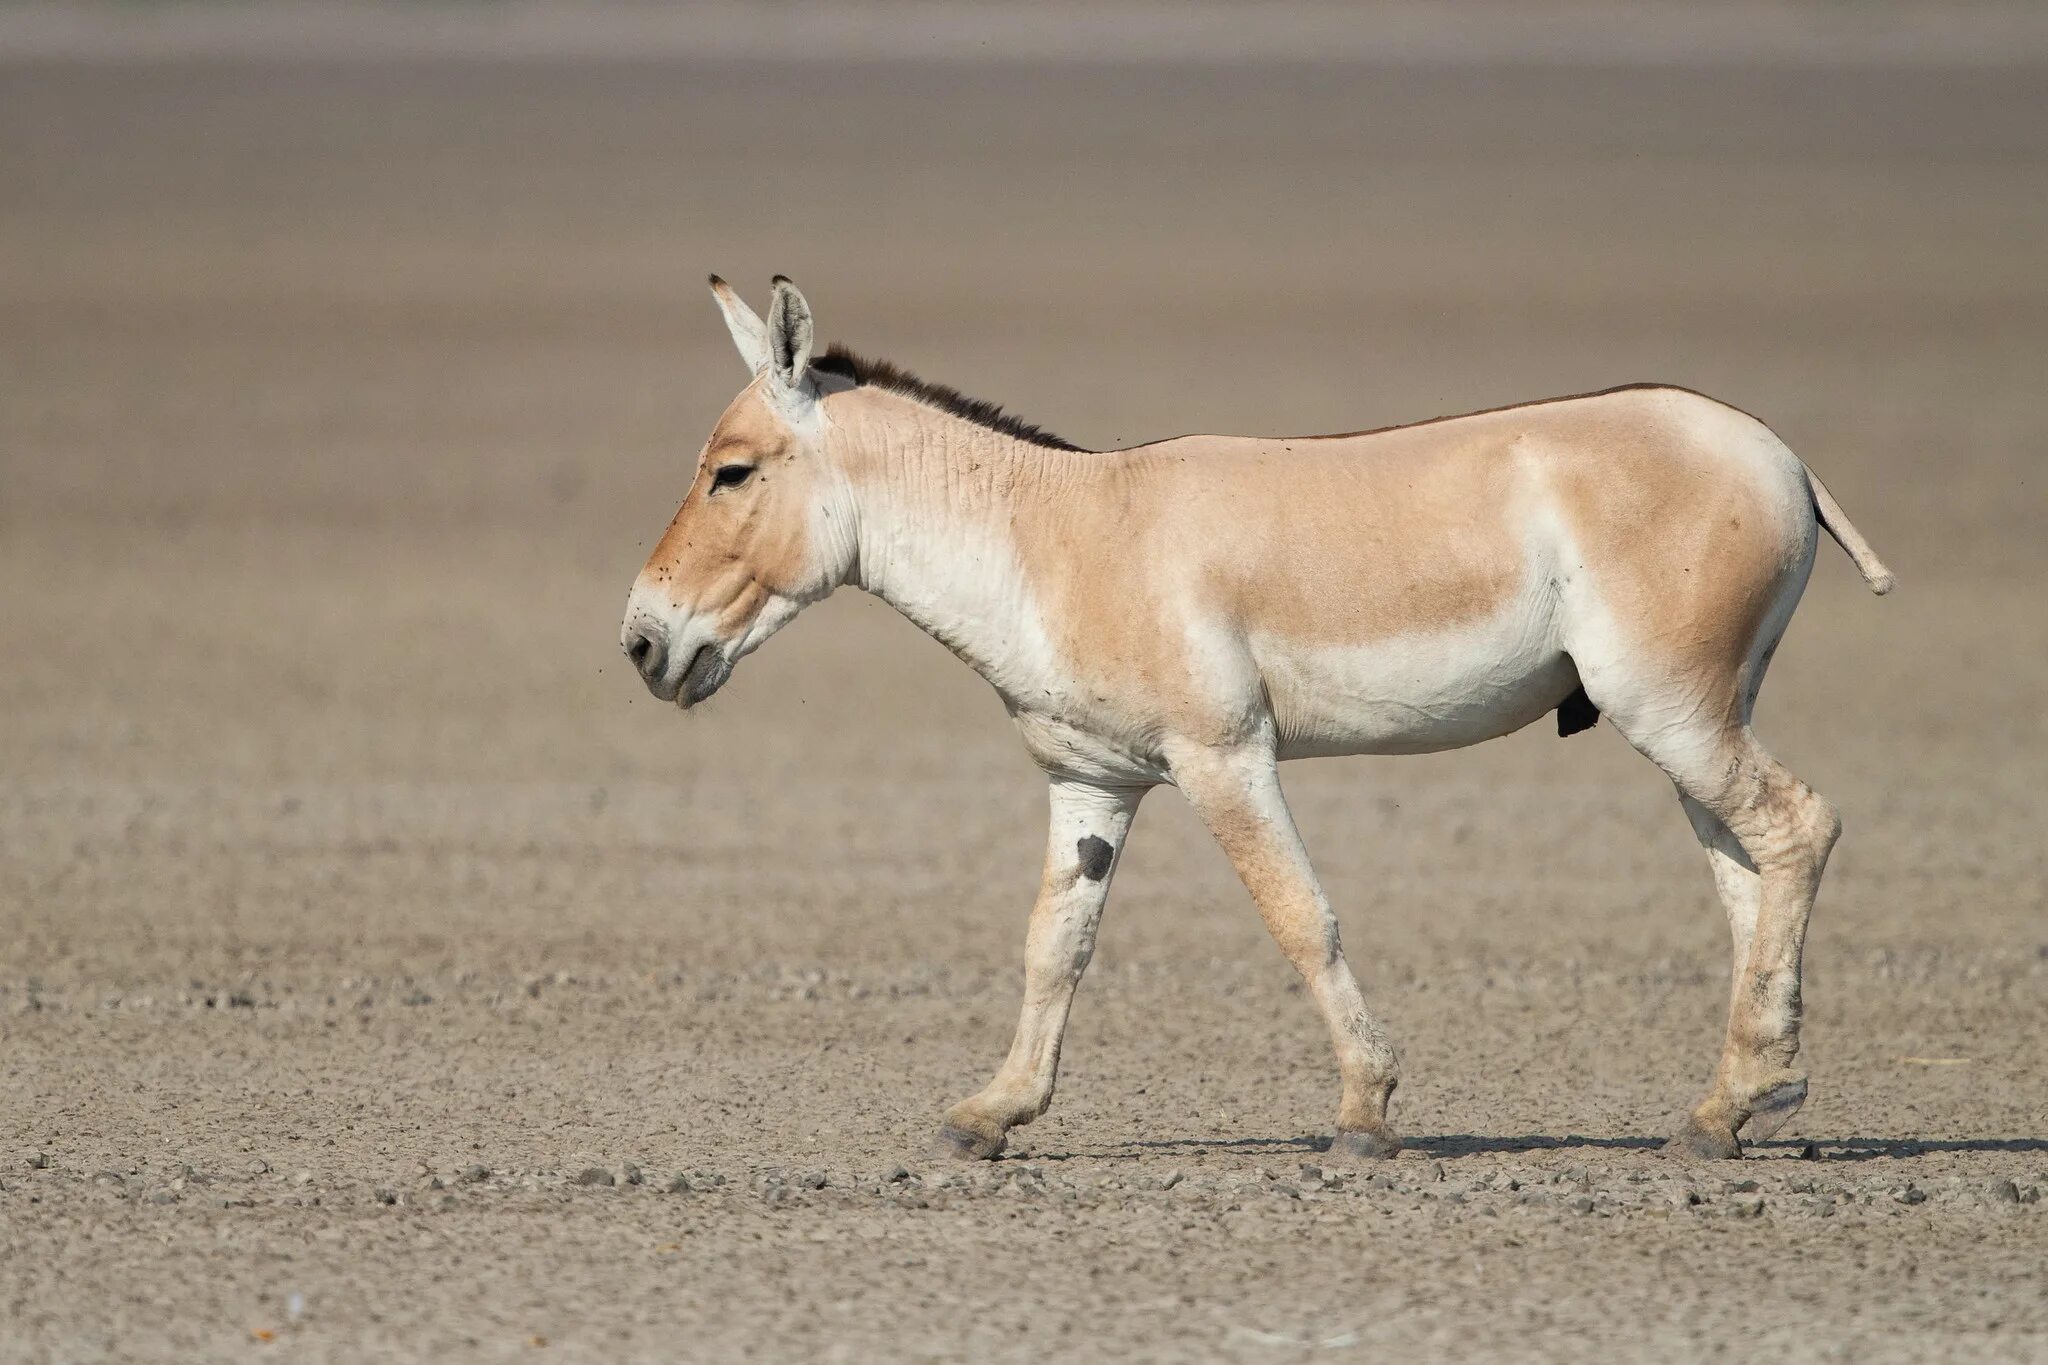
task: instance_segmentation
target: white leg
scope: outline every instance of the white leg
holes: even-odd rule
[[[1397,1055],[1378,1022],[1371,1016],[1342,951],[1338,923],[1320,887],[1283,796],[1271,750],[1246,748],[1222,752],[1202,748],[1173,756],[1173,778],[1235,866],[1274,939],[1306,983],[1329,1029],[1343,1084],[1333,1152],[1363,1156],[1393,1156],[1401,1145],[1387,1121],[1387,1105],[1399,1079]]]
[[[1041,888],[1028,928],[1024,995],[1018,1026],[1007,1058],[985,1089],[949,1110],[939,1137],[941,1150],[950,1155],[986,1160],[1001,1151],[1008,1129],[1031,1122],[1049,1107],[1054,1091],[1062,1041],[1074,993],[1090,959],[1110,882],[1144,789],[1100,787],[1056,778],[1050,786],[1051,819]]]
[[[1763,881],[1732,832],[1713,813],[1681,791],[1681,803],[1701,845],[1707,851],[1718,894],[1729,923],[1732,951],[1731,990],[1741,985],[1762,904]]]

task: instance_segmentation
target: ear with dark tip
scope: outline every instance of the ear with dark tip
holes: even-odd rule
[[[813,326],[811,310],[802,295],[787,277],[776,276],[767,327],[771,366],[785,388],[796,388],[803,380],[809,367],[813,342]]]
[[[714,274],[709,277],[710,289],[720,309],[736,347],[752,373],[758,373],[769,364],[770,356],[767,326],[722,278]]]

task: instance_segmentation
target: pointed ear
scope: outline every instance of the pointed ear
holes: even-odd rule
[[[803,382],[809,366],[813,342],[813,325],[810,307],[788,277],[776,276],[767,329],[772,369],[784,387],[792,390]]]
[[[770,363],[770,352],[767,326],[722,278],[714,274],[709,277],[710,288],[724,318],[736,347],[751,373],[758,373]]]

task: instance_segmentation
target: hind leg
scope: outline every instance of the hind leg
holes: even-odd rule
[[[1803,940],[1820,879],[1841,827],[1834,807],[1765,751],[1746,726],[1730,726],[1718,733],[1655,736],[1640,747],[1677,782],[1698,832],[1707,816],[1714,822],[1703,833],[1730,921],[1737,955],[1725,1041],[1710,1091],[1685,1121],[1672,1143],[1687,1153],[1707,1157],[1740,1156],[1740,1135],[1767,1138],[1795,1113],[1806,1097],[1806,1077],[1793,1067],[1799,1048]]]
[[[1679,799],[1700,844],[1706,850],[1719,899],[1728,918],[1733,956],[1731,984],[1740,986],[1760,912],[1763,890],[1760,876],[1732,832],[1710,811],[1681,790]]]

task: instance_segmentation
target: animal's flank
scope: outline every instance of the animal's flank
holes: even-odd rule
[[[835,342],[811,362],[813,368],[863,386],[874,387],[901,394],[984,427],[1045,448],[1077,452],[1084,449],[1006,411],[996,404],[970,397],[949,386],[928,381],[885,360],[861,356]]]

